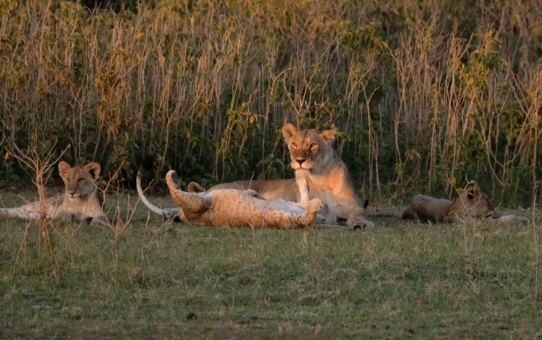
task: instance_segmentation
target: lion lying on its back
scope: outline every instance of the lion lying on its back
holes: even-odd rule
[[[312,196],[321,200],[324,205],[320,213],[325,219],[327,224],[336,224],[338,218],[346,219],[346,225],[352,228],[360,228],[374,225],[367,217],[365,209],[368,202],[362,202],[358,196],[354,185],[345,164],[336,154],[332,146],[337,130],[334,125],[328,129],[321,131],[315,129],[299,130],[291,124],[285,124],[282,130],[283,137],[290,151],[291,165],[295,172],[295,179],[242,181],[219,184],[209,189],[209,192],[219,189],[239,189],[244,190],[251,189],[267,200],[273,200],[280,199],[292,202],[299,202],[300,194],[296,179],[304,178],[307,180]],[[153,205],[145,196],[141,187],[141,179],[152,163],[152,157],[146,157],[139,169],[136,183],[138,192],[144,204],[150,209],[168,219],[183,221],[184,216],[180,208],[168,209],[162,209]]]
[[[15,208],[4,208],[0,209],[0,216],[11,217],[15,217],[27,219],[54,218],[62,218],[69,222],[77,220],[80,221],[95,222],[103,224],[109,224],[108,220],[102,209],[103,200],[95,184],[100,174],[100,164],[92,162],[84,166],[78,166],[70,167],[65,161],[59,163],[58,169],[65,185],[65,192],[63,196],[55,197],[47,199],[42,205],[40,202],[34,202]]]
[[[470,181],[460,196],[453,201],[445,199],[439,199],[422,195],[415,196],[402,214],[402,219],[410,219],[433,223],[442,222],[454,223],[461,222],[471,222],[484,220],[490,223],[497,224],[526,224],[530,223],[529,219],[523,217],[512,215],[502,216],[494,212],[494,209],[487,195],[483,193],[475,181]]]
[[[316,219],[317,211],[322,208],[322,202],[318,199],[309,200],[307,183],[304,179],[298,182],[302,196],[300,204],[295,204],[284,201],[269,201],[255,197],[256,193],[252,190],[245,191],[234,189],[222,189],[206,192],[183,192],[180,188],[176,172],[172,170],[166,174],[166,180],[172,196],[175,201],[182,209],[184,216],[189,223],[197,225],[212,226],[259,227],[265,227],[289,229],[300,228],[312,228]]]

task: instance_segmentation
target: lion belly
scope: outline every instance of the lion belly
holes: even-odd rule
[[[276,201],[269,201],[262,199],[251,197],[244,192],[239,190],[231,190],[223,189],[202,194],[206,201],[210,202],[210,205],[206,211],[196,218],[187,216],[190,222],[194,224],[205,225],[239,226],[256,227],[261,227],[266,226],[265,217],[269,212],[274,211],[290,212],[300,214],[304,213],[304,209],[285,201],[280,200]]]

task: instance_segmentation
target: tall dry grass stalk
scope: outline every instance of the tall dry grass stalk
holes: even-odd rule
[[[14,152],[9,152],[7,154],[23,164],[34,173],[35,177],[33,181],[38,191],[39,203],[38,209],[41,217],[37,222],[39,233],[41,239],[40,246],[43,242],[49,261],[53,268],[53,275],[58,280],[58,264],[55,254],[56,250],[55,245],[51,237],[54,230],[58,225],[47,218],[47,209],[46,184],[52,173],[52,168],[69,148],[62,150],[59,156],[55,156],[56,148],[56,141],[49,145],[45,144],[45,151],[43,145],[39,145],[37,135],[34,134],[27,149],[23,151],[17,145],[13,145]],[[26,237],[29,227],[28,223],[23,240],[24,245],[26,242]]]
[[[0,128],[9,143],[28,144],[30,133],[36,133],[41,141],[56,135],[59,149],[72,145],[65,157],[68,162],[98,161],[106,170],[121,167],[121,178],[131,180],[141,158],[152,149],[156,153],[159,174],[166,168],[180,168],[183,177],[206,184],[248,177],[254,172],[265,178],[289,177],[288,156],[281,140],[280,129],[286,120],[305,128],[337,124],[340,131],[337,148],[364,195],[390,195],[400,200],[419,191],[452,195],[452,187],[473,178],[498,199],[526,201],[541,174],[531,161],[541,150],[535,148],[532,126],[539,124],[540,111],[534,105],[539,85],[532,82],[541,55],[536,46],[542,39],[542,32],[536,23],[542,9],[539,4],[518,1],[488,4],[484,1],[412,1],[377,4],[346,0],[332,2],[320,0],[268,2],[207,0],[194,2],[156,1],[153,8],[141,6],[136,14],[129,12],[91,11],[71,1],[5,0],[0,6]],[[0,165],[0,174],[16,181],[20,166],[9,159]]]

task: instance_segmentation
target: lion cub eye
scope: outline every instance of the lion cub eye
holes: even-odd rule
[[[294,148],[297,148],[297,143],[293,142],[295,143],[293,143],[290,145]]]
[[[82,182],[84,179],[83,178],[79,178],[78,181],[78,183]]]
[[[311,143],[310,147],[311,149],[317,147],[317,144],[315,143]]]

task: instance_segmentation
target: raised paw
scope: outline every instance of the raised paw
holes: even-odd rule
[[[180,186],[178,179],[178,175],[177,175],[175,170],[170,170],[166,175],[166,181],[170,184],[174,186],[174,188],[179,190],[181,189]]]
[[[253,197],[257,197],[255,198],[259,197],[258,191],[257,193],[256,191],[251,189],[247,189],[246,192],[249,195],[247,196]]]
[[[323,206],[323,202],[319,199],[313,199],[309,202],[308,206],[307,211],[311,213],[314,213],[320,210]]]

